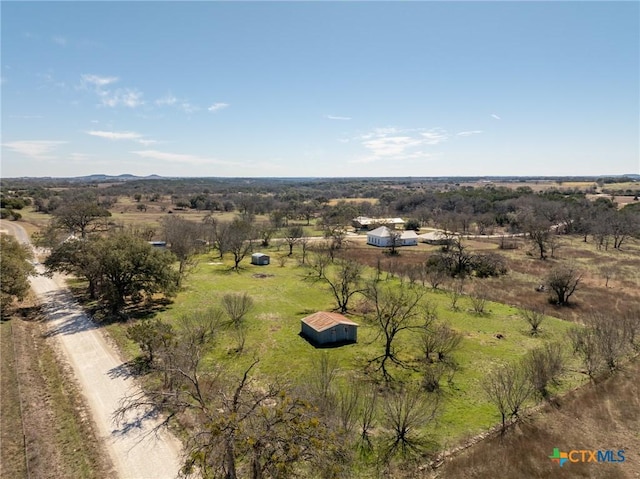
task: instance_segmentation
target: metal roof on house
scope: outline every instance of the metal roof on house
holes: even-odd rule
[[[309,326],[317,332],[321,332],[335,326],[342,325],[347,325],[358,326],[358,324],[350,320],[341,314],[330,312],[317,312],[300,320]]]
[[[367,233],[367,236],[374,236],[382,238],[386,237],[390,237],[391,231],[387,226],[382,226]],[[418,238],[418,236],[414,230],[409,230],[400,232],[400,238],[405,239]]]
[[[398,217],[394,218],[373,218],[362,216],[357,217],[352,220],[364,226],[366,225],[379,224],[405,224],[404,220]]]

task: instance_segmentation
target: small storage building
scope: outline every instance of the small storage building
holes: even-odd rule
[[[261,253],[253,253],[251,257],[251,264],[258,265],[269,265],[270,263],[270,258],[268,255]]]
[[[338,313],[328,312],[318,312],[306,317],[301,320],[301,334],[314,344],[323,346],[357,342],[357,330],[358,324],[350,320],[343,315]]]

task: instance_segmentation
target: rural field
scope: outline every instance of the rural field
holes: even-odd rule
[[[554,448],[624,450],[626,461],[617,465],[572,464],[556,477],[636,477],[638,460],[640,407],[635,381],[640,333],[640,220],[633,198],[623,204],[586,194],[597,181],[553,182],[538,191],[538,183],[512,184],[388,182],[304,183],[299,186],[223,184],[218,191],[182,181],[180,188],[147,181],[105,184],[98,188],[48,186],[28,193],[24,185],[12,185],[9,206],[40,248],[38,258],[50,271],[65,273],[73,293],[118,346],[130,374],[135,375],[150,401],[131,396],[122,406],[163,413],[187,446],[186,466],[217,478],[232,466],[244,475],[259,467],[267,477],[498,477],[502,470],[511,477],[555,477],[557,465],[548,458]],[[368,232],[354,227],[353,218],[402,218],[416,233],[441,232],[447,241],[403,246],[400,242],[378,247],[367,244]],[[301,335],[301,320],[319,311],[343,313],[345,320],[357,324],[357,341],[320,346]],[[2,421],[12,428],[20,422],[15,368],[3,369],[3,390],[11,391]],[[3,322],[3,349],[14,341],[20,319]],[[11,440],[6,464],[18,464],[29,450]],[[106,466],[95,463],[80,475],[100,477]],[[269,255],[269,265],[250,264],[252,252]],[[8,365],[33,360],[23,346]],[[43,329],[31,330],[31,342],[42,341]],[[492,451],[515,459],[497,464]],[[48,385],[33,386],[45,395]],[[74,452],[69,467],[78,467]]]

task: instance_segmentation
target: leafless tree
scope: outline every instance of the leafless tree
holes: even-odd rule
[[[631,347],[636,351],[640,351],[640,308],[631,310],[622,316],[622,326],[626,337]]]
[[[314,249],[309,262],[309,266],[317,273],[317,278],[323,278],[325,271],[328,266],[333,261],[329,253],[329,247],[330,246],[326,245],[314,248]]]
[[[316,358],[314,358],[314,363],[311,368],[311,373],[308,383],[312,397],[319,408],[321,412],[325,413],[330,410],[335,406],[336,400],[335,382],[338,372],[338,364],[335,358],[331,356],[325,351],[320,351]]]
[[[434,421],[439,411],[440,401],[438,395],[425,395],[420,390],[403,387],[398,391],[391,392],[383,403],[384,415],[382,419],[388,433],[383,445],[383,456],[386,462],[397,456],[404,460],[408,460],[419,456],[424,453],[429,444],[429,439],[423,435],[424,428]]]
[[[173,216],[169,215],[162,219],[163,236],[171,251],[178,258],[179,264],[179,282],[183,279],[188,270],[194,267],[198,263],[195,259],[197,254],[203,252],[206,242],[202,237],[203,235],[202,226],[179,216]]]
[[[518,364],[508,364],[498,369],[491,371],[485,378],[482,384],[484,390],[489,400],[498,410],[501,416],[502,424],[502,431],[506,431],[506,421],[508,416],[512,418],[517,417],[524,403],[530,396],[532,392],[532,387],[522,366]]]
[[[540,327],[544,319],[544,312],[541,310],[533,308],[527,308],[520,311],[520,316],[529,324],[530,328],[530,334],[533,336],[537,336],[540,331]]]
[[[239,325],[247,314],[251,311],[254,306],[254,302],[251,296],[247,292],[241,293],[229,293],[224,295],[221,302],[224,310],[228,316],[231,322],[234,326]]]
[[[426,363],[432,363],[434,359],[432,355],[436,355],[438,361],[442,362],[452,354],[459,346],[462,340],[462,335],[453,329],[446,323],[434,323],[429,326],[422,328],[421,335],[421,342],[423,357]]]
[[[228,243],[227,241],[225,252],[231,252],[234,259],[234,265],[233,269],[237,271],[239,268],[239,264],[253,249],[253,229],[250,223],[242,220],[236,219],[228,226],[227,233]]]
[[[180,336],[164,354],[162,359],[168,379],[162,387],[153,387],[154,381],[144,383],[142,391],[125,398],[114,416],[125,428],[130,423],[160,413],[164,419],[156,426],[155,431],[180,418],[186,435],[184,464],[181,474],[234,479],[242,475],[254,479],[266,477],[290,477],[294,475],[308,475],[312,468],[316,470],[340,469],[335,459],[338,444],[310,403],[290,394],[288,385],[276,379],[267,383],[253,379],[253,370],[258,361],[254,360],[244,371],[239,378],[220,368],[202,367],[202,361],[214,344],[216,325],[219,319],[216,314],[201,314],[180,318]]]
[[[473,311],[477,314],[480,315],[485,313],[486,306],[487,302],[487,293],[486,289],[480,286],[476,286],[473,291],[469,295],[469,299],[471,303]]]
[[[342,313],[348,312],[349,308],[349,302],[355,294],[361,293],[366,289],[362,287],[362,274],[363,268],[358,262],[347,260],[340,260],[336,265],[332,272],[324,268],[322,279],[329,285],[332,294],[337,304],[337,309]]]
[[[574,353],[580,356],[583,365],[586,373],[591,379],[602,368],[603,360],[599,345],[598,337],[595,331],[591,328],[575,327],[569,330],[568,334],[573,346]]]
[[[535,391],[543,398],[547,398],[549,394],[547,387],[551,383],[556,383],[564,368],[565,361],[562,346],[558,343],[547,343],[542,347],[534,349],[528,353],[524,360],[523,366]]]
[[[384,286],[376,282],[371,282],[365,294],[374,307],[374,311],[370,320],[378,331],[379,336],[383,336],[384,348],[383,353],[369,361],[369,363],[378,363],[377,370],[381,371],[385,382],[389,382],[393,379],[388,370],[387,361],[405,367],[404,363],[398,358],[395,341],[401,332],[419,328],[425,314],[421,304],[423,293],[407,288],[393,288],[389,286]]]
[[[310,240],[309,237],[304,236],[300,238],[299,243],[301,247],[302,255],[301,260],[301,264],[304,265],[306,264],[307,257],[309,249]]]
[[[460,299],[464,292],[464,278],[459,278],[453,281],[451,285],[451,289],[447,292],[450,302],[450,306],[451,310],[456,311],[459,309],[458,303]]]
[[[289,256],[291,256],[293,251],[293,247],[300,242],[301,238],[303,237],[304,233],[302,226],[296,225],[295,226],[291,226],[286,229],[285,233],[284,238],[289,247]]]
[[[626,333],[624,326],[624,322],[615,314],[605,314],[595,311],[586,316],[585,324],[594,332],[599,352],[604,362],[611,372],[615,370],[618,366],[621,359],[628,351],[630,345]]]
[[[378,402],[378,390],[373,386],[371,385],[365,389],[362,395],[362,399],[359,404],[358,424],[359,430],[359,434],[358,447],[362,453],[367,454],[373,450],[373,445],[371,440],[372,430],[376,422],[376,414]]]

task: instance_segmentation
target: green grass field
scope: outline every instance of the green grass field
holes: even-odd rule
[[[320,354],[327,354],[338,363],[342,374],[342,387],[346,387],[348,373],[364,374],[367,362],[381,353],[383,345],[374,326],[358,315],[349,316],[360,325],[357,343],[335,348],[318,350],[300,336],[300,319],[314,312],[322,310],[331,311],[335,306],[327,285],[314,279],[312,269],[300,265],[295,253],[282,268],[273,258],[270,266],[253,266],[246,258],[240,272],[230,271],[230,264],[206,255],[201,257],[199,265],[185,281],[183,290],[168,309],[157,315],[170,323],[182,315],[216,306],[224,294],[232,292],[247,292],[254,300],[255,306],[248,316],[248,334],[242,355],[235,352],[237,341],[230,332],[223,331],[211,360],[237,373],[254,358],[261,358],[257,371],[264,378],[284,377],[294,382],[304,381],[317,363]],[[498,414],[484,397],[480,382],[486,373],[501,363],[515,361],[531,349],[548,341],[562,341],[571,323],[548,316],[542,326],[543,333],[535,338],[528,335],[528,326],[519,316],[517,308],[497,303],[488,303],[485,314],[474,314],[468,297],[461,298],[458,311],[451,311],[447,293],[413,285],[425,293],[425,298],[437,308],[438,318],[447,322],[464,336],[461,348],[454,356],[461,367],[449,385],[443,379],[442,392],[445,403],[436,431],[428,431],[441,444],[450,444],[488,429],[499,421]],[[398,337],[397,347],[400,358],[417,368],[420,354],[418,333],[407,331]],[[120,325],[110,325],[110,331],[129,354],[135,354],[135,345],[128,343]],[[409,382],[419,382],[421,373],[395,368],[391,373]],[[560,386],[562,390],[572,388],[584,379],[579,374],[572,373],[565,376]],[[505,338],[496,339],[498,332]],[[356,295],[354,304],[361,298]]]

